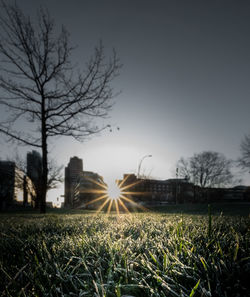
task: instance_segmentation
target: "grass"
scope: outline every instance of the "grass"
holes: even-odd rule
[[[249,205],[245,205],[244,210],[240,206],[212,205],[210,216],[207,207],[192,206],[172,206],[163,212],[158,211],[143,213],[123,214],[118,217],[114,214],[108,215],[102,214],[96,215],[82,211],[76,211],[69,213],[60,211],[41,215],[30,213],[12,213],[0,215],[0,296],[109,296],[120,297],[124,295],[139,296],[211,296],[215,297],[244,296],[249,296],[247,291],[250,273],[250,258]],[[232,215],[234,209],[237,215]]]

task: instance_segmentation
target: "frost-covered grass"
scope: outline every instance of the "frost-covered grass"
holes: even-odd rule
[[[125,295],[138,296],[226,296],[249,296],[247,289],[250,277],[250,234],[249,230],[250,222],[248,216],[205,215],[175,214],[149,212],[145,213],[121,214],[120,216],[103,214],[95,215],[91,213],[82,214],[12,215],[0,215],[0,296],[121,296]]]

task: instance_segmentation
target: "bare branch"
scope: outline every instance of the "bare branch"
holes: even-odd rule
[[[42,179],[44,191],[43,197],[47,196],[46,191],[49,181],[48,176],[48,142],[51,137],[63,135],[72,137],[78,140],[82,140],[89,135],[102,131],[105,127],[99,127],[93,124],[93,119],[106,117],[113,104],[114,93],[111,84],[114,78],[118,75],[121,65],[114,51],[109,61],[105,57],[102,42],[95,49],[92,57],[87,64],[84,71],[77,71],[72,65],[70,59],[73,49],[69,41],[69,34],[63,26],[60,32],[56,33],[54,22],[51,18],[47,10],[40,9],[35,23],[29,16],[24,15],[17,5],[10,5],[1,0],[2,8],[0,15],[0,24],[2,28],[0,35],[0,87],[1,91],[0,104],[9,109],[9,117],[0,123],[0,131],[11,139],[26,145],[42,148],[43,172]],[[35,123],[36,131],[27,131],[29,135],[24,134],[21,126],[19,131],[14,131],[13,126],[20,119],[24,119],[31,124]]]
[[[195,154],[190,158],[186,160],[182,158],[178,161],[178,165],[180,176],[184,177],[188,177],[193,183],[198,185],[202,187],[202,188],[209,187],[219,186],[229,184],[233,181],[233,176],[231,172],[232,161],[225,158],[222,154],[215,152],[207,151],[197,154]]]
[[[37,144],[34,142],[29,141],[29,140],[22,137],[20,131],[18,134],[14,134],[14,133],[4,129],[5,128],[0,127],[0,133],[2,133],[14,140],[18,141],[19,143],[40,148],[43,146],[39,144]]]
[[[244,170],[250,172],[250,135],[246,135],[243,140],[242,140],[240,149],[241,151],[241,157],[237,160],[239,166]]]

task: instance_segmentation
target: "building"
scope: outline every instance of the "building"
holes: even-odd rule
[[[101,184],[105,185],[101,176],[96,173],[89,171],[83,171],[83,160],[75,156],[71,158],[65,170],[65,190],[64,199],[65,197],[64,206],[67,207],[85,207],[89,204],[96,198],[98,193],[102,189]]]
[[[189,182],[186,178],[177,178],[164,180],[144,179],[139,179],[133,174],[125,174],[122,180],[117,181],[122,191],[126,192],[125,196],[139,204],[146,206],[153,206],[162,205],[170,203],[202,203],[225,202],[250,202],[250,187],[244,186],[238,186],[231,188],[202,188]]]
[[[235,187],[227,188],[209,188],[203,189],[202,195],[200,195],[199,200],[199,201],[212,203],[213,202],[249,202],[250,200],[250,187],[248,186],[244,186],[240,185]]]
[[[75,192],[74,207],[83,208],[96,209],[100,205],[101,201],[95,201],[104,194],[106,185],[103,180],[103,179],[99,174],[89,171],[83,171],[78,180],[77,190]]]
[[[29,206],[27,205],[33,206],[33,199],[34,191],[31,180],[26,176],[24,172],[17,168],[15,162],[7,161],[0,161],[0,210],[5,210],[13,208],[20,206]]]
[[[196,202],[195,201],[196,186],[193,183],[189,182],[187,178],[176,178],[172,179],[168,179],[167,181],[168,187],[168,195],[172,196],[172,201],[176,203]]]
[[[83,163],[82,159],[79,158],[75,156],[76,157],[71,157],[69,162],[66,168],[65,169],[65,192],[64,196],[65,200],[64,203],[65,207],[73,207],[74,202],[74,198],[76,194],[77,188],[78,182],[79,184],[79,179],[82,174],[83,170]]]
[[[151,206],[168,204],[169,203],[180,203],[193,201],[195,192],[195,188],[193,183],[189,183],[186,179],[170,179],[166,180],[144,179],[139,179],[133,174],[124,174],[123,180],[117,181],[122,190],[123,188],[126,196],[134,201],[143,205]]]
[[[37,208],[39,207],[40,199],[41,188],[42,166],[42,158],[40,153],[34,150],[31,150],[33,151],[27,153],[26,159],[27,165],[27,175],[30,179],[32,181],[35,192],[34,198],[35,204],[35,208]]]
[[[34,183],[36,183],[40,180],[42,173],[42,158],[39,152],[32,150],[32,152],[28,152],[27,155],[27,174]]]

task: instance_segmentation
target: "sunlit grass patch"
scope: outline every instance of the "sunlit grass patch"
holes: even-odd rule
[[[96,215],[88,214],[35,216],[27,220],[21,217],[11,217],[1,220],[0,247],[0,284],[2,294],[6,296],[117,296],[127,295],[138,296],[226,296],[247,296],[247,289],[249,273],[250,238],[248,217],[215,216],[201,215],[164,214],[148,212],[149,213],[125,214]]]

